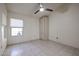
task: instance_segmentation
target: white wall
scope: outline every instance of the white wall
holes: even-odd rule
[[[61,8],[59,8],[55,11],[49,16],[49,39],[54,41],[58,42],[71,46],[78,48],[79,48],[79,4],[70,4],[66,5],[66,4],[59,7]],[[58,39],[55,38],[58,37]]]
[[[2,55],[4,50],[5,50],[5,49],[7,45],[7,41],[6,32],[5,33],[6,29],[6,27],[5,29],[7,22],[6,24],[7,16],[7,12],[5,4],[0,4],[0,55]]]
[[[29,16],[21,15],[17,13],[9,12],[8,13],[8,30],[9,28],[8,33],[8,42],[9,46],[11,44],[22,42],[26,42],[26,41],[39,39],[39,20],[36,18]],[[10,26],[9,22],[10,18],[14,18],[21,19],[24,21],[24,27],[23,36],[21,37],[12,37],[11,34],[10,30]]]

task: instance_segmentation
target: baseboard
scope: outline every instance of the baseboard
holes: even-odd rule
[[[49,39],[49,40],[57,43],[60,44],[67,46],[74,48],[79,49],[79,48],[71,46],[71,45],[64,44],[64,43],[52,40]]]
[[[22,42],[16,43],[9,44],[6,46],[9,46],[21,44],[30,42],[36,40],[40,40],[38,39],[32,39],[34,40],[30,40]]]

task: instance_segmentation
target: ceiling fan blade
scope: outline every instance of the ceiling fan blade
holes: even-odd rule
[[[40,11],[38,9],[34,14],[36,14]]]
[[[44,9],[47,11],[51,11],[52,12],[54,10],[50,9],[46,8],[48,9]]]

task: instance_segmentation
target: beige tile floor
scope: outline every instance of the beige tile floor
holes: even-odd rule
[[[49,41],[39,40],[33,40],[35,41],[31,41],[24,43],[14,45],[8,46],[4,52],[3,56],[78,56],[79,54],[79,49],[78,49],[71,47],[61,44],[51,41],[47,40]]]

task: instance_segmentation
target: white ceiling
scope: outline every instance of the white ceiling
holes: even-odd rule
[[[39,13],[35,15],[34,12],[39,8],[39,4],[37,3],[10,3],[5,5],[7,5],[7,10],[11,12],[15,12],[21,14],[28,15],[37,16],[35,17],[40,17],[44,15],[48,15],[52,12],[45,11],[43,12],[39,12]],[[59,3],[55,4],[57,3],[43,3],[43,5],[45,8],[49,8],[55,10],[60,4]]]

